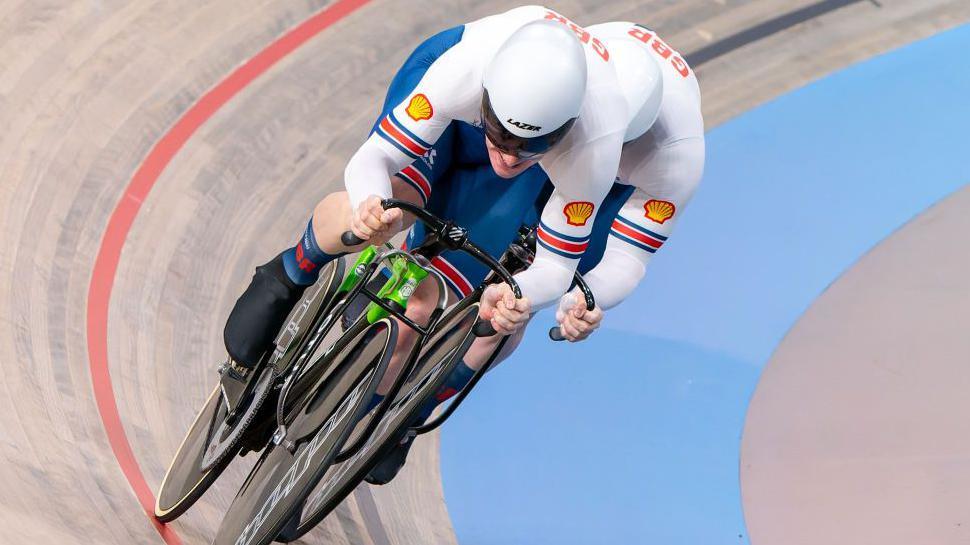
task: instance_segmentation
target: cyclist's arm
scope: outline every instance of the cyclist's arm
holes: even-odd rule
[[[454,153],[455,146],[460,144],[456,123],[452,123],[439,138],[429,153],[414,162],[400,171],[392,177],[393,192],[396,199],[402,199],[422,207],[426,207],[433,191],[440,182],[446,183],[451,171],[450,167]],[[408,229],[415,221],[416,217],[409,213],[404,214],[403,228]]]
[[[350,159],[345,170],[345,185],[353,208],[372,195],[386,198],[392,195],[391,176],[403,170],[429,151],[452,121],[474,100],[469,98],[469,78],[465,77],[469,67],[462,65],[463,49],[460,43],[438,58],[429,68],[415,88],[399,103],[387,111],[375,126],[371,135]],[[476,87],[470,94],[478,93],[482,92]]]
[[[560,154],[548,161],[544,160],[542,166],[555,187],[541,214],[537,236],[536,258],[528,270],[516,275],[516,279],[535,311],[556,302],[568,289],[579,261],[588,245],[596,210],[612,185],[618,165],[622,141],[622,133],[605,136],[587,144],[581,149]]]
[[[643,162],[643,168],[632,169],[631,180],[637,188],[618,213],[612,224],[605,252],[599,264],[583,277],[593,291],[597,306],[605,310],[617,305],[632,293],[644,276],[648,264],[654,254],[667,241],[701,179],[704,161],[704,141],[698,137],[675,142],[658,150]]]

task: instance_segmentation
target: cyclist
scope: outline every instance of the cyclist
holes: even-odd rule
[[[598,327],[604,311],[617,305],[632,293],[643,277],[650,259],[669,237],[701,179],[705,154],[704,130],[700,92],[696,77],[681,55],[672,49],[651,30],[641,25],[623,22],[611,22],[588,27],[589,31],[605,42],[613,55],[622,88],[629,101],[644,100],[644,105],[634,117],[627,132],[616,183],[598,213],[590,246],[578,267],[594,294],[597,306],[594,312],[587,312],[580,293],[575,290],[563,296],[557,310],[557,320],[564,335],[570,341],[582,340]],[[654,122],[650,122],[654,97],[643,92],[644,80],[657,77],[649,74],[659,68],[660,98]],[[642,62],[651,57],[656,63]]]
[[[588,312],[578,289],[563,295],[557,310],[557,320],[565,337],[571,341],[583,340],[598,327],[605,310],[615,306],[629,295],[642,279],[649,260],[668,238],[699,182],[703,171],[705,147],[699,87],[695,76],[681,56],[646,27],[627,22],[613,22],[587,27],[588,31],[605,43],[618,76],[620,87],[628,104],[628,123],[624,136],[625,143],[615,183],[597,212],[592,237],[579,266],[596,299],[597,307]],[[423,408],[420,419],[428,418],[435,406],[463,388],[494,345],[495,339],[478,339],[434,399]],[[411,444],[411,437],[405,437],[393,451],[373,469],[367,480],[375,485],[391,481],[403,465]],[[430,209],[448,214],[464,225],[479,213],[480,206],[460,201],[443,210],[431,202]],[[518,210],[511,213],[505,200],[494,202],[505,210],[489,217],[504,216],[505,222],[514,224],[516,216],[526,223],[535,222],[534,212]],[[455,252],[459,272],[477,280],[484,276],[484,268]],[[519,175],[513,187],[522,188],[546,179],[540,168],[536,167]],[[544,207],[552,189],[547,182],[537,200],[538,209]],[[555,252],[554,242],[540,232],[537,241],[539,246]],[[517,345],[522,333],[520,329],[507,345],[506,355]],[[484,230],[484,240],[476,239],[480,243],[489,241],[488,230]],[[447,173],[463,181],[462,174]],[[466,185],[453,183],[449,187],[461,188]]]
[[[476,149],[455,149],[456,158],[481,161],[482,142],[490,170],[478,186],[521,175],[538,164],[554,188],[541,215],[542,231],[557,242],[539,249],[533,266],[515,277],[525,296],[517,301],[506,284],[491,286],[482,297],[481,315],[501,333],[512,333],[526,322],[532,309],[555,303],[569,288],[572,275],[591,234],[593,213],[609,191],[619,164],[627,118],[626,105],[604,44],[558,13],[538,6],[525,6],[441,32],[418,46],[393,79],[382,115],[369,137],[350,160],[345,171],[346,191],[326,196],[317,206],[299,242],[258,268],[249,286],[237,301],[227,321],[224,338],[230,358],[229,376],[242,379],[269,348],[284,319],[327,262],[358,248],[345,247],[339,237],[348,228],[369,244],[384,242],[405,226],[400,209],[382,210],[379,201],[401,190],[426,203],[440,198],[437,184],[432,188],[435,171],[447,166],[442,151],[456,134],[477,133]],[[419,314],[430,306],[434,287],[426,281],[413,294],[408,311]],[[472,284],[457,269],[446,275],[461,294]],[[538,192],[542,183],[525,184],[498,181],[505,187]],[[466,197],[488,205],[486,199],[453,189],[451,198]],[[414,340],[412,331],[402,327],[398,345]],[[519,224],[509,227],[492,221],[494,229],[509,228],[511,241]],[[480,220],[485,221],[495,207],[483,206]]]

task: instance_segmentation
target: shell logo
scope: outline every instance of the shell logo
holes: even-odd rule
[[[417,121],[430,119],[433,115],[433,108],[427,97],[423,94],[416,94],[411,99],[405,111],[412,120]]]
[[[655,222],[662,224],[668,219],[672,217],[675,213],[676,208],[674,204],[667,201],[655,200],[651,199],[644,204],[645,213],[645,217]]]
[[[594,208],[593,203],[585,201],[577,201],[568,203],[564,208],[563,211],[569,225],[578,226],[584,226],[592,215]]]

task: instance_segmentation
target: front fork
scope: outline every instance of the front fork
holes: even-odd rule
[[[417,263],[402,256],[392,256],[390,267],[391,275],[376,295],[380,299],[386,302],[397,311],[404,313],[409,299],[416,290],[419,284],[428,277],[429,271]],[[350,271],[338,289],[338,293],[346,293],[353,289],[363,278],[369,266],[380,257],[377,247],[369,246],[358,257]],[[365,309],[367,323],[372,324],[390,315],[388,311],[372,301]],[[384,245],[389,249],[394,249],[389,245]]]

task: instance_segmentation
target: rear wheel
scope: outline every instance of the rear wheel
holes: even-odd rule
[[[206,470],[202,470],[202,460],[213,424],[226,418],[227,411],[218,384],[209,396],[183,440],[173,459],[162,482],[156,501],[154,514],[162,522],[172,521],[183,513],[204,493],[228,464],[231,458],[227,458],[215,466]]]
[[[300,538],[320,522],[332,511],[360,484],[371,469],[394,445],[401,435],[413,422],[425,401],[437,391],[461,360],[473,340],[472,329],[477,319],[479,303],[472,302],[456,307],[444,318],[419,358],[410,377],[374,432],[358,452],[342,463],[333,465],[319,484],[315,488],[277,537],[278,541],[289,542]],[[365,429],[372,413],[357,424],[349,444]]]
[[[362,408],[372,397],[389,361],[397,335],[397,323],[391,320],[385,319],[363,328],[346,347],[324,356],[316,365],[324,364],[329,371],[294,410],[285,435],[278,445],[272,444],[266,449],[242,486],[224,518],[213,544],[263,545],[271,542],[283,526],[324,474],[349,436]],[[293,442],[291,449],[285,448],[288,442]]]
[[[209,396],[187,432],[165,475],[156,501],[155,516],[163,522],[173,521],[195,503],[229,464],[246,438],[251,422],[265,417],[267,411],[259,411],[260,407],[271,395],[275,378],[272,369],[264,365],[253,378],[254,384],[242,410],[230,421],[225,400],[218,384]],[[284,358],[294,359],[295,340],[300,332],[305,332],[319,321],[320,316],[331,307],[344,270],[344,261],[341,257],[327,265],[316,284],[291,314],[286,326],[277,339],[277,344]],[[248,445],[254,449],[262,446]]]

